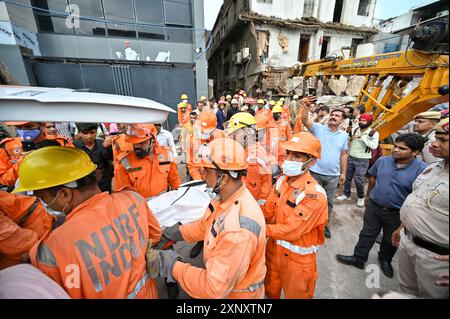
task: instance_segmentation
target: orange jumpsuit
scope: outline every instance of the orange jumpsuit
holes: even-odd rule
[[[14,265],[20,263],[20,259],[22,255],[30,250],[46,232],[52,228],[54,217],[47,213],[45,208],[36,197],[11,194],[0,190],[0,270]]]
[[[286,176],[281,175],[274,187],[263,209],[267,224],[266,229],[266,234],[269,239],[267,246],[267,273],[265,282],[266,294],[269,298],[279,299],[282,288],[286,299],[313,298],[315,285],[317,278],[316,253],[324,241],[324,229],[328,219],[327,197],[325,191],[307,171],[290,185],[288,185]]]
[[[21,138],[7,138],[0,141],[0,185],[12,186],[16,184],[15,183],[18,177],[18,171],[19,165],[24,157],[22,153],[22,142]]]
[[[133,151],[133,147],[131,143],[127,143],[125,140],[126,135],[123,133],[113,136],[111,140],[112,144],[113,160],[116,161],[118,157],[121,153],[129,151],[129,152]]]
[[[7,138],[0,141],[0,185],[13,186],[18,178],[18,168],[23,158],[22,149],[22,141],[20,137],[14,138]],[[73,143],[65,137],[58,135],[45,135],[44,140],[55,140],[62,146],[70,147],[74,147]]]
[[[286,156],[286,150],[282,147],[282,143],[287,141],[291,139],[292,135],[291,127],[288,121],[283,119],[281,119],[277,121],[272,120],[269,124],[267,130],[269,134],[266,135],[269,140],[267,142],[269,147],[270,153],[276,157],[278,161],[278,165],[281,167],[284,161]]]
[[[201,170],[197,163],[198,154],[201,154],[202,150],[208,143],[212,141],[216,138],[223,138],[227,136],[223,130],[216,129],[209,140],[201,140],[194,129],[193,135],[188,137],[187,142],[186,163],[189,173],[193,180],[202,180],[204,179],[201,173]]]
[[[243,179],[248,189],[256,200],[261,204],[268,196],[272,187],[272,171],[271,166],[272,162],[269,156],[266,152],[264,148],[260,143],[256,143],[247,147],[245,151],[245,156],[248,162],[248,167],[246,176]]]
[[[302,119],[303,106],[300,106],[299,109],[294,128],[294,134],[296,134],[304,131],[304,129]]]
[[[264,287],[263,282],[266,274],[265,257],[265,221],[260,207],[246,187],[242,187],[223,203],[213,200],[210,204],[203,217],[199,221],[180,226],[180,230],[184,239],[188,242],[204,241],[204,260],[206,268],[201,268],[177,261],[174,265],[172,271],[173,277],[192,298],[225,298],[234,299],[239,298],[252,299],[264,297]]]
[[[155,141],[152,153],[142,159],[138,158],[133,151],[125,152],[119,155],[117,160],[114,164],[115,168],[114,185],[114,189],[118,190],[126,186],[131,186],[139,193],[146,198],[154,197],[168,190],[169,186],[173,189],[178,189],[181,183],[176,163],[173,160],[173,154],[170,148],[161,146]]]
[[[269,113],[270,110],[264,109],[265,108],[259,109],[257,108],[255,111],[255,117],[261,114],[267,117]]]
[[[287,121],[288,121],[289,125],[290,124],[292,120],[291,119],[290,110],[288,106],[287,105],[283,105],[283,107],[282,118]]]
[[[191,104],[187,103],[186,111],[184,112],[185,113],[181,112],[181,108],[177,106],[178,119],[178,123],[182,126],[188,122],[190,121],[190,113],[191,113],[193,109]]]
[[[75,147],[72,142],[71,140],[66,137],[59,135],[45,135],[44,141],[45,140],[54,140],[56,141],[62,146],[74,148]]]
[[[65,222],[61,226],[45,235],[43,239],[30,250],[31,263],[63,287],[71,298],[105,299],[128,298],[158,298],[155,281],[147,275],[145,253],[150,239],[155,243],[161,239],[161,230],[158,222],[149,208],[146,201],[137,193],[128,189],[109,194],[105,192],[97,194],[76,207],[67,217]]]

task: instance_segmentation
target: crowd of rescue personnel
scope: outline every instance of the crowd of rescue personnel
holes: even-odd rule
[[[448,298],[448,138],[448,111],[431,111],[418,114],[411,124],[397,134],[391,156],[381,156],[377,131],[370,128],[374,120],[362,105],[333,108],[318,103],[315,96],[281,98],[276,101],[264,96],[257,89],[256,98],[248,97],[242,89],[218,100],[201,97],[194,110],[185,93],[177,107],[179,133],[176,138],[159,123],[144,124],[102,123],[5,122],[6,126],[15,128],[16,137],[2,137],[0,144],[0,298],[16,297],[97,298],[158,298],[155,278],[165,278],[169,298],[177,298],[179,285],[191,298],[313,298],[318,275],[316,255],[330,233],[334,201],[351,201],[351,186],[355,180],[357,207],[365,207],[364,225],[352,256],[336,255],[338,262],[363,269],[369,253],[382,229],[379,257],[381,270],[388,277],[393,277],[392,259],[398,247],[400,291],[409,297]],[[146,201],[178,187],[189,180],[203,180],[212,199],[201,219],[193,223],[161,228]],[[189,257],[194,258],[203,250],[204,267],[193,266],[172,247],[179,240],[194,244]],[[335,198],[339,184],[343,186],[343,194]],[[26,288],[33,286],[45,287],[40,291]],[[366,177],[370,180],[366,191],[364,184]]]

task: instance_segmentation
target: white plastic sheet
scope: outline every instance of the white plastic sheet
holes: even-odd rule
[[[211,200],[206,191],[206,182],[194,181],[182,185],[179,189],[162,194],[152,199],[148,200],[148,205],[153,212],[162,227],[169,227],[179,222],[185,224],[198,220],[203,216],[207,207]]]

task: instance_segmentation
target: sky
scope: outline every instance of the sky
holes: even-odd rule
[[[380,19],[386,19],[403,14],[409,11],[413,7],[418,7],[437,1],[435,0],[377,0],[377,6],[375,12],[375,18]],[[209,30],[213,28],[214,24],[221,6],[223,4],[223,0],[204,0],[205,24],[205,28]]]

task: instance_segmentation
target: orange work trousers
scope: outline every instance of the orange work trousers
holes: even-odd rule
[[[273,239],[269,239],[266,251],[266,261],[267,271],[265,279],[265,288],[267,297],[271,299],[280,299],[282,289],[284,293],[284,298],[289,299],[312,299],[314,294],[317,277],[316,258],[316,254],[301,255],[290,251],[276,244]]]

